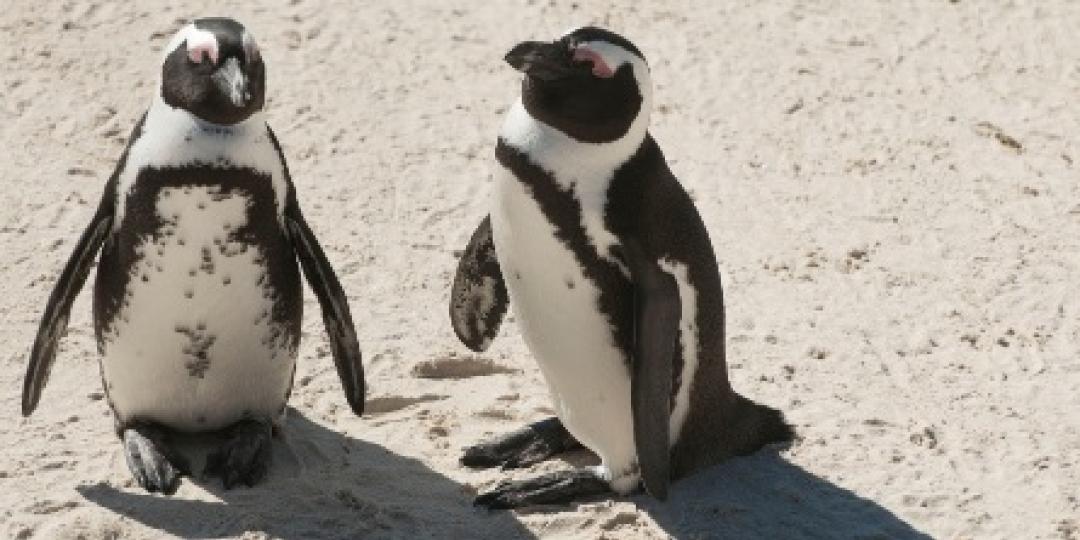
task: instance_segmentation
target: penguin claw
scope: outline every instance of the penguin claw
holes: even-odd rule
[[[138,485],[151,493],[159,492],[165,495],[173,495],[178,488],[182,474],[182,470],[173,464],[158,447],[159,443],[136,428],[129,428],[123,432],[123,442],[127,464]]]
[[[268,472],[271,459],[271,429],[269,423],[251,420],[246,420],[234,426],[230,438],[216,451],[208,455],[204,472],[208,475],[220,477],[226,491],[240,484],[252,487],[264,479]]]
[[[474,506],[486,507],[490,510],[509,509],[542,504],[568,504],[580,499],[611,492],[610,484],[594,472],[587,469],[559,471],[524,480],[504,480],[489,491],[479,494],[474,500]]]

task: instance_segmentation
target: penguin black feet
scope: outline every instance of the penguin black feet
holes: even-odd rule
[[[501,436],[490,441],[466,448],[460,461],[462,465],[473,468],[487,468],[499,466],[504,469],[523,468],[543,461],[557,454],[583,447],[580,443],[569,433],[557,417],[553,417],[529,425],[524,428]]]
[[[271,445],[272,427],[270,421],[249,419],[241,421],[229,428],[227,441],[216,451],[208,455],[205,468],[205,475],[221,477],[225,489],[229,489],[240,483],[252,487],[264,478],[268,472],[271,460]]]
[[[138,484],[149,492],[159,492],[166,495],[174,494],[179,485],[181,476],[190,474],[190,469],[186,459],[173,451],[168,443],[168,432],[163,428],[150,424],[134,424],[123,429],[121,435],[128,466]]]
[[[576,470],[558,471],[530,479],[515,481],[510,480],[501,482],[489,491],[478,495],[473,504],[491,509],[507,509],[540,504],[568,504],[582,498],[595,496],[611,492],[610,484],[592,469],[578,469]]]

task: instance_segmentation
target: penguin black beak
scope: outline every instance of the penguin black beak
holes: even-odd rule
[[[505,61],[516,70],[523,72],[540,80],[551,81],[562,79],[578,74],[583,66],[575,64],[568,48],[560,42],[545,42],[527,41],[514,46],[504,57]]]
[[[241,68],[237,59],[230,56],[210,77],[222,95],[227,97],[236,108],[244,108],[251,101],[251,97],[247,77]]]

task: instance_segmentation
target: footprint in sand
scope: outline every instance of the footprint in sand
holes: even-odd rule
[[[462,379],[474,377],[501,374],[513,374],[520,373],[520,370],[500,365],[489,359],[472,357],[445,357],[422,362],[416,365],[412,370],[412,375],[419,378],[428,379]]]
[[[442,400],[447,398],[447,395],[425,394],[420,396],[411,397],[391,395],[371,398],[367,399],[365,405],[365,413],[376,414],[383,414],[397,411],[416,404]]]

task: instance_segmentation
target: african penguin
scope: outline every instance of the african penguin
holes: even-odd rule
[[[93,298],[93,316],[103,382],[129,466],[138,483],[150,492],[174,493],[181,474],[190,474],[186,461],[171,448],[170,432],[224,431],[225,443],[208,457],[206,473],[221,477],[226,489],[239,482],[252,486],[268,472],[272,427],[281,420],[292,385],[302,317],[302,288],[297,259],[320,303],[336,366],[351,409],[361,415],[365,390],[361,355],[345,294],[312,231],[304,220],[281,148],[263,116],[265,67],[253,37],[238,21],[205,17],[183,27],[165,48],[157,93],[133,132],[90,223],[61,274],[50,297],[32,351],[23,391],[22,412],[27,416],[37,407],[73,302],[100,251]]]
[[[642,483],[650,494],[665,499],[670,481],[733,456],[751,453],[769,443],[791,441],[794,432],[778,410],[754,403],[734,392],[728,380],[725,358],[723,297],[718,266],[706,229],[690,197],[671,172],[648,127],[653,95],[649,69],[641,52],[629,40],[607,30],[587,26],[570,32],[553,42],[525,42],[514,47],[504,59],[524,75],[520,97],[508,113],[498,139],[496,157],[501,166],[490,216],[482,221],[459,262],[450,304],[451,321],[459,338],[474,351],[487,349],[509,305],[513,304],[521,331],[548,385],[557,416],[466,450],[461,462],[470,467],[523,467],[583,445],[602,459],[598,468],[557,472],[524,481],[506,481],[477,497],[476,504],[493,508],[565,502],[610,491],[626,495]]]

